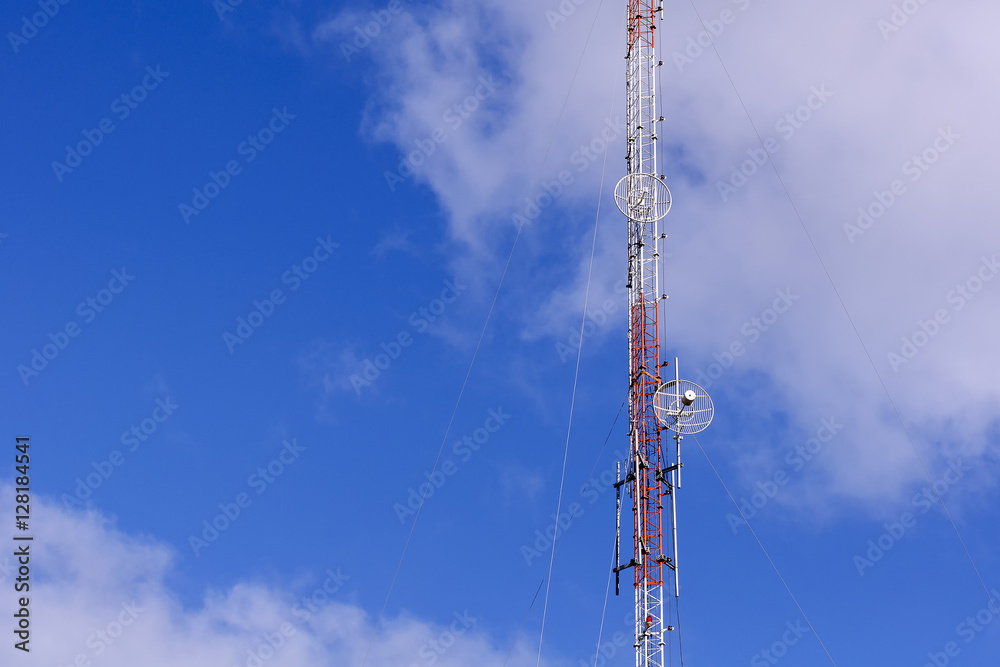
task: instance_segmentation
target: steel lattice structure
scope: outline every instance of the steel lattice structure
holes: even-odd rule
[[[660,179],[657,166],[658,124],[663,120],[656,112],[656,24],[661,0],[628,0],[626,68],[627,173],[616,192],[619,206],[628,218],[628,258],[629,424],[630,454],[625,478],[618,481],[620,514],[620,486],[625,486],[633,502],[634,555],[630,563],[616,565],[616,573],[629,568],[634,568],[636,667],[660,667],[664,665],[667,624],[664,612],[664,568],[675,569],[674,559],[667,558],[664,525],[672,525],[670,513],[664,514],[664,500],[674,489],[667,476],[676,483],[676,467],[672,469],[661,451],[661,426],[654,411],[655,394],[662,384],[660,357],[660,303],[662,297],[659,272],[660,221],[670,206],[669,192]]]

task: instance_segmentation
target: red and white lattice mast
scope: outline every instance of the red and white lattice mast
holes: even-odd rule
[[[660,231],[660,222],[670,210],[671,195],[658,171],[659,127],[664,118],[657,113],[656,67],[663,66],[656,54],[657,19],[662,19],[662,0],[628,0],[626,64],[627,174],[615,188],[616,203],[628,220],[628,256],[629,426],[630,452],[624,478],[618,477],[618,524],[620,528],[622,485],[633,501],[633,558],[622,564],[619,553],[620,529],[616,537],[616,595],[621,571],[634,569],[636,667],[661,667],[664,663],[674,613],[665,613],[664,585],[675,598],[679,595],[677,560],[676,494],[680,484],[680,446],[683,434],[700,431],[710,423],[714,408],[703,388],[679,378],[675,362],[671,381],[663,383],[660,371],[669,364],[660,362],[660,303],[666,299],[660,280],[660,245],[667,236]],[[666,428],[674,432],[673,456],[662,447],[661,434]]]

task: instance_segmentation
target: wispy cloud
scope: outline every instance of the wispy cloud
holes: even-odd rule
[[[666,223],[670,257],[665,272],[667,342],[693,373],[744,337],[740,325],[765,311],[776,289],[792,288],[802,301],[733,365],[719,389],[740,392],[744,401],[805,428],[821,415],[845,415],[849,424],[835,451],[817,461],[817,505],[836,497],[867,501],[898,500],[924,477],[912,446],[937,465],[956,452],[977,461],[999,446],[988,436],[996,420],[1000,389],[991,370],[1000,366],[1000,348],[991,342],[1000,310],[1000,281],[985,283],[963,310],[897,374],[888,355],[947,303],[948,294],[1000,248],[989,182],[995,157],[983,148],[1000,138],[987,110],[998,106],[1000,93],[974,78],[990,58],[987,19],[1000,9],[982,0],[956,9],[929,5],[886,40],[878,21],[891,17],[893,8],[854,0],[834,7],[734,2],[739,18],[715,39],[729,77],[709,45],[679,71],[669,57],[699,41],[703,26],[686,5],[676,6],[661,35],[667,65],[661,74],[667,178],[676,204]],[[449,216],[451,237],[461,243],[451,262],[458,267],[504,260],[512,233],[511,214],[523,209],[538,176],[551,180],[594,135],[624,95],[620,81],[612,98],[621,12],[607,8],[595,29],[556,133],[555,128],[598,4],[582,6],[553,30],[544,7],[527,0],[509,2],[449,0],[439,7],[414,9],[388,26],[394,48],[370,51],[379,74],[364,127],[372,139],[393,144],[403,157],[441,125],[447,107],[471,94],[484,71],[504,78],[505,85],[416,171],[413,181],[431,189]],[[515,291],[524,339],[559,338],[579,323],[595,197],[602,170],[593,167],[574,173],[575,183],[524,233],[520,248],[532,288]],[[625,245],[620,230],[603,233],[594,278],[600,298],[623,274]],[[848,241],[843,228],[899,179],[908,189],[864,236]],[[925,168],[904,169],[940,136],[941,127],[963,137]],[[795,208],[768,163],[743,164],[762,148],[757,133],[766,141]],[[610,149],[606,190],[622,175],[624,151]],[[877,369],[914,441],[905,436],[868,357]],[[719,187],[735,179],[743,184],[722,198]],[[789,443],[765,441],[779,456]],[[944,400],[942,387],[963,400]],[[750,480],[767,471],[750,469]],[[757,129],[748,122],[740,97]]]
[[[111,667],[138,665],[153,667],[182,664],[194,667],[273,664],[288,667],[327,665],[360,667],[373,629],[371,617],[349,601],[350,576],[332,564],[310,584],[284,587],[246,580],[225,589],[206,591],[201,603],[193,608],[182,606],[167,581],[178,556],[170,547],[153,539],[118,531],[113,520],[94,511],[85,513],[67,512],[37,496],[32,504],[36,539],[32,547],[38,574],[32,584],[33,634],[29,652],[18,659],[25,665],[84,664],[82,660]],[[495,645],[474,611],[459,608],[448,622],[440,625],[408,615],[386,618],[366,664],[372,667],[431,663],[447,667],[473,664],[502,665],[508,648]],[[520,645],[509,665],[535,664],[525,645]],[[9,507],[13,501],[12,487],[0,488],[0,497]],[[303,594],[315,601],[311,606],[301,604]],[[12,596],[4,596],[5,613]],[[437,641],[447,632],[448,642]]]

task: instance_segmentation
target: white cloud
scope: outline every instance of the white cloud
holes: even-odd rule
[[[1000,90],[988,83],[998,50],[988,28],[1000,14],[995,2],[928,3],[885,39],[877,21],[890,20],[894,4],[853,1],[830,5],[743,1],[698,5],[707,21],[733,11],[716,44],[761,135],[777,140],[775,161],[801,217],[919,449],[938,466],[956,452],[978,460],[998,446],[986,436],[998,413],[1000,349],[996,344],[1000,280],[991,281],[961,310],[948,301],[949,290],[975,276],[983,258],[1000,254],[993,175],[1000,130],[992,118]],[[776,289],[793,288],[802,300],[739,359],[724,384],[761,370],[774,382],[769,409],[785,412],[804,429],[826,414],[851,423],[835,450],[821,460],[823,490],[815,499],[886,500],[923,480],[923,472],[784,192],[767,165],[723,201],[716,187],[760,145],[724,72],[710,48],[678,67],[673,51],[684,52],[702,29],[688,3],[673,3],[661,30],[664,137],[672,156],[665,168],[676,204],[667,222],[669,241],[667,337],[694,371],[742,336],[741,324],[767,307]],[[453,261],[457,265],[507,258],[511,214],[523,207],[542,162],[598,3],[585,1],[566,21],[551,26],[545,15],[557,2],[448,0],[438,9],[413,9],[391,25],[391,49],[369,49],[380,73],[365,127],[373,138],[395,144],[404,155],[442,124],[444,110],[474,92],[480,76],[491,72],[505,83],[427,158],[417,175],[450,215],[451,234],[468,249]],[[555,336],[578,324],[593,220],[592,212],[601,169],[579,171],[554,210],[526,230],[519,252],[533,259],[535,293],[521,293],[524,337]],[[622,84],[611,99],[611,83],[620,65],[621,6],[605,3],[541,176],[550,179],[570,162],[572,152],[599,132],[612,102],[621,110]],[[594,273],[600,299],[621,275],[624,264],[622,230],[604,231]],[[951,319],[910,362],[894,370],[887,356],[941,308]],[[844,229],[897,179],[907,188],[864,234],[849,242]],[[904,163],[929,148],[949,129],[960,137],[927,170],[904,168]],[[833,93],[807,121],[777,126],[820,86]],[[611,148],[605,192],[623,175],[622,151]],[[748,480],[762,472],[748,466]]]
[[[347,592],[319,593],[347,585],[349,574],[335,569],[318,576],[314,584],[286,590],[260,582],[241,582],[228,589],[206,592],[202,604],[194,609],[182,606],[166,581],[177,555],[161,542],[120,532],[112,520],[96,512],[69,512],[36,496],[33,500],[33,531],[30,605],[32,624],[31,651],[18,659],[21,665],[101,665],[105,667],[153,667],[182,664],[194,667],[274,665],[280,667],[361,666],[372,630],[372,616],[349,602]],[[435,656],[434,664],[446,667],[465,665],[502,665],[508,647],[496,646],[474,613],[458,610],[453,618],[440,624],[405,615],[385,619],[367,663],[370,667],[425,665]],[[509,665],[535,664],[526,643],[517,648]],[[0,605],[6,619],[14,613],[12,595],[4,595]],[[4,485],[0,491],[5,506],[13,506],[13,488]],[[316,603],[315,613],[298,604],[302,595],[312,596]]]

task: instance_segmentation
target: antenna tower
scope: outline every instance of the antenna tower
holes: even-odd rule
[[[659,125],[664,118],[656,112],[657,67],[663,66],[656,53],[657,19],[662,20],[662,0],[628,0],[626,65],[627,173],[614,189],[617,206],[628,219],[628,252],[629,432],[630,445],[625,477],[618,473],[616,535],[616,596],[620,587],[620,572],[634,569],[636,667],[663,667],[669,633],[675,629],[664,611],[664,582],[675,598],[680,595],[677,553],[676,497],[681,481],[680,444],[684,433],[699,432],[711,422],[714,408],[704,389],[679,377],[675,358],[673,379],[665,384],[661,378],[660,345],[660,303],[666,299],[659,276],[660,245],[667,236],[660,232],[660,222],[670,210],[671,194],[658,171]],[[620,530],[623,485],[633,504],[633,557],[625,564],[620,557]],[[673,457],[661,447],[661,431],[674,431]],[[668,512],[664,512],[665,500],[669,500]]]

